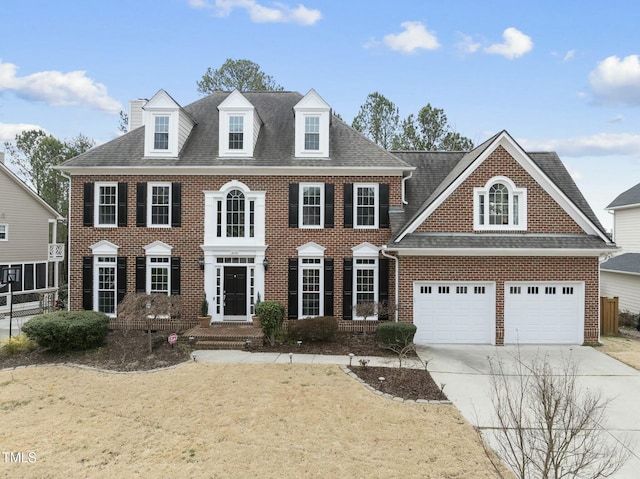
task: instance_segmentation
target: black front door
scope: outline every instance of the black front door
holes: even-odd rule
[[[246,277],[247,271],[246,267],[224,267],[224,316],[246,316],[247,312],[247,299],[246,295],[247,291],[247,284]]]

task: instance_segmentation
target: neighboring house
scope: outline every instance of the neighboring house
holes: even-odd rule
[[[3,280],[2,273],[7,267],[18,268],[20,272],[19,282],[13,284],[13,306],[14,316],[24,311],[34,312],[38,310],[40,300],[45,293],[49,299],[54,298],[58,288],[60,262],[64,261],[64,244],[56,244],[57,222],[65,219],[51,207],[9,169],[4,163],[4,154],[0,154],[0,284]],[[11,310],[11,296],[9,286],[5,282],[0,289],[0,314],[5,314]]]
[[[61,168],[71,176],[71,219],[70,288],[71,308],[96,309],[116,316],[119,301],[129,292],[182,294],[185,320],[195,319],[204,290],[214,322],[250,322],[257,298],[282,302],[289,320],[329,314],[352,326],[360,318],[354,305],[368,302],[397,304],[399,308],[390,318],[417,324],[417,342],[502,344],[506,342],[595,343],[599,338],[598,263],[600,256],[615,248],[557,156],[552,153],[528,154],[504,131],[467,153],[386,152],[333,115],[330,107],[313,89],[304,96],[294,92],[215,93],[182,108],[162,89],[151,100],[132,102],[130,133],[67,161]]]
[[[640,312],[640,183],[621,194],[608,205],[606,209],[613,213],[614,223],[613,231],[616,244],[621,248],[620,254],[602,263],[600,267],[601,271],[601,295],[619,298],[619,310],[624,311],[629,311],[636,314]]]

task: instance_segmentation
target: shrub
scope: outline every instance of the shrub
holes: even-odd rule
[[[324,316],[324,317],[307,318],[307,319],[289,321],[287,325],[288,333],[288,337],[291,339],[311,342],[316,341],[329,341],[333,339],[338,329],[338,323],[335,317]]]
[[[417,329],[415,325],[410,323],[396,322],[391,322],[389,323],[383,323],[377,326],[376,333],[377,331],[378,340],[386,346],[398,346],[403,348],[413,343],[414,336]]]
[[[88,349],[102,345],[107,337],[109,320],[105,314],[93,311],[60,311],[36,316],[23,325],[22,332],[41,346],[56,351],[67,351]]]
[[[37,348],[37,344],[33,341],[28,338],[25,334],[20,334],[20,335],[0,341],[0,352],[5,355],[10,356],[22,352],[26,352],[31,351]]]
[[[280,329],[284,318],[284,307],[276,301],[263,301],[258,305],[256,313],[260,320],[262,330],[265,336],[269,341],[271,345],[275,345],[275,332]]]

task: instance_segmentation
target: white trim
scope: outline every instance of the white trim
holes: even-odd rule
[[[94,226],[98,228],[113,228],[118,226],[118,182],[96,182],[94,188]],[[113,223],[100,223],[100,190],[104,187],[115,187],[115,202],[113,206],[115,210],[114,221]]]
[[[380,200],[379,183],[353,183],[353,229],[379,229],[379,212]],[[358,225],[357,221],[358,215],[358,188],[374,188],[374,225]]]
[[[545,257],[549,256],[564,257],[599,257],[606,254],[611,254],[611,249],[579,249],[573,248],[569,249],[543,248],[538,249],[528,248],[396,248],[391,246],[385,249],[391,252],[397,252],[399,256],[528,256]]]
[[[143,247],[145,251],[145,256],[171,256],[171,254],[173,247],[161,241],[157,240]]]
[[[413,233],[463,182],[501,145],[527,172],[560,206],[587,234],[593,234],[598,236],[607,243],[611,242],[609,238],[586,217],[531,159],[527,154],[511,137],[507,132],[503,131],[485,149],[443,192],[408,225],[404,229],[394,242],[399,242],[408,234]]]
[[[113,269],[113,288],[104,291],[113,291],[114,299],[114,313],[104,313],[111,317],[116,317],[118,304],[117,299],[118,283],[117,285],[118,275],[118,268],[117,255],[115,254],[96,252],[99,248],[95,248],[93,255],[93,286],[92,290],[93,302],[92,301],[93,310],[100,311],[99,306],[99,268],[106,268]],[[100,261],[100,258],[109,258],[115,261]],[[108,246],[106,243],[110,243],[106,241],[100,243],[104,243],[105,251]]]
[[[375,257],[363,255],[353,258],[352,299],[352,306],[353,310],[352,317],[353,320],[364,320],[364,316],[358,316],[356,310],[358,290],[357,288],[358,284],[357,279],[358,275],[358,271],[373,270],[373,303],[378,303],[379,299],[379,259],[377,253]],[[372,320],[374,321],[378,319],[378,315],[376,313],[375,315],[367,317],[367,320]],[[358,264],[358,260],[369,261],[373,261],[373,264]],[[369,243],[364,243],[361,245],[366,245]]]
[[[298,224],[300,229],[324,229],[325,213],[325,183],[299,183],[298,204]],[[320,220],[319,225],[304,225],[303,221],[304,215],[303,216],[304,200],[304,187],[315,187],[320,189]]]
[[[309,242],[296,248],[298,252],[298,257],[312,258],[323,257],[325,252],[326,248],[314,242]]]
[[[331,111],[330,107],[317,93],[313,88],[294,106],[295,124],[295,157],[300,158],[329,158],[329,131]],[[319,120],[319,148],[312,150],[305,149],[306,117],[317,117]]]
[[[8,241],[9,237],[9,225],[7,224],[0,224],[0,241]]]
[[[255,107],[236,89],[220,103],[218,107],[219,115],[219,148],[218,155],[221,157],[235,158],[240,157],[252,157],[256,138],[254,136],[254,129],[259,129],[259,123]],[[242,131],[243,135],[243,149],[229,149],[229,143],[230,117],[243,117]]]
[[[503,176],[494,176],[482,187],[474,187],[473,191],[474,195],[473,202],[474,230],[485,231],[527,231],[527,188],[517,188],[514,182],[507,177]],[[490,212],[490,204],[489,197],[491,188],[497,184],[502,184],[506,186],[508,193],[508,224],[489,224]],[[514,198],[518,197],[518,207],[517,211],[518,223],[517,225],[513,223],[514,217]],[[480,197],[483,197],[484,204],[483,211],[483,215],[484,223],[480,223]]]
[[[166,270],[167,280],[167,289],[166,293],[169,297],[171,294],[171,274],[172,270],[171,265],[171,257],[164,254],[151,254],[146,250],[145,267],[145,290],[147,294],[158,293],[165,293],[160,291],[153,292],[151,289],[153,275],[152,274],[152,268],[156,268]],[[154,264],[154,260],[162,260]]]
[[[176,158],[178,154],[180,111],[180,105],[165,91],[161,89],[142,107],[143,124],[145,125],[144,157],[165,158]],[[155,117],[168,117],[169,121],[168,130],[168,149],[155,149]]]
[[[377,258],[379,254],[380,248],[368,242],[363,242],[358,245],[351,248],[353,258]]]
[[[601,267],[599,272],[604,272],[616,274],[622,274],[634,276],[640,276],[640,272],[636,272],[622,271],[618,270],[606,269]]]
[[[172,196],[173,194],[171,182],[147,182],[147,194],[146,209],[147,227],[152,228],[171,228],[172,222]],[[168,222],[165,224],[158,224],[152,223],[153,189],[155,187],[168,187],[169,191],[168,198]]]
[[[92,256],[117,256],[119,246],[113,243],[106,240],[103,240],[93,244],[89,247],[92,251]]]
[[[318,294],[319,312],[318,316],[324,316],[324,256],[300,257],[298,259],[298,260],[298,319],[301,319],[309,317],[316,317],[316,316],[304,315],[302,310],[303,308],[303,270],[319,270],[319,289]],[[314,262],[311,264],[305,264],[305,260]]]

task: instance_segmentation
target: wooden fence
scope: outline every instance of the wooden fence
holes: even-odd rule
[[[615,297],[611,298],[607,297],[600,297],[600,334],[605,335],[611,335],[619,333],[618,332],[619,297]]]

